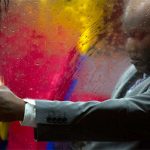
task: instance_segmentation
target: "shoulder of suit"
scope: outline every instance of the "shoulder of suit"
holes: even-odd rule
[[[119,79],[116,85],[116,87],[120,85],[121,83],[122,85],[122,82],[126,81],[128,78],[135,74],[137,70],[136,69],[134,65],[130,65],[124,72]]]
[[[133,64],[129,66],[126,71],[137,71],[134,65]]]
[[[137,71],[134,65],[130,65],[125,71],[122,75],[122,77],[127,76],[128,76],[132,73],[138,72]]]

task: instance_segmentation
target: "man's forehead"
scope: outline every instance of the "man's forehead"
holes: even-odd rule
[[[149,0],[128,0],[126,3],[126,11],[128,12],[132,11],[130,12],[136,12],[140,11],[144,12],[146,9],[146,11],[149,10],[150,2]]]
[[[150,0],[130,0],[128,3],[124,12],[123,19],[123,25],[126,30],[130,30],[135,28],[138,29],[150,31]]]

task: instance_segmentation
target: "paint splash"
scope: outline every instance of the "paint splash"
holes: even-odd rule
[[[106,0],[33,0],[17,0],[15,1],[10,1],[10,7],[7,16],[3,16],[2,21],[2,26],[0,34],[0,73],[4,78],[6,85],[10,87],[18,96],[24,98],[24,97],[52,99],[64,100],[64,96],[69,97],[66,93],[71,82],[76,69],[78,60],[80,56],[86,54],[88,50],[96,40],[100,33],[105,27],[105,22],[104,17],[111,15],[112,10],[115,0],[108,1]],[[33,131],[27,128],[20,127],[19,124],[14,123],[9,130],[9,142],[8,149],[36,149],[38,144],[34,142]],[[18,139],[17,143],[14,139]],[[89,95],[84,98],[90,97]]]
[[[0,139],[4,141],[7,139],[8,133],[8,125],[9,127],[8,123],[4,122],[0,122]],[[4,85],[4,81],[3,77],[0,76],[0,86]]]
[[[44,28],[48,21],[43,19],[45,14],[43,12],[44,9],[48,9],[50,14],[51,14],[51,25],[54,26],[60,25],[65,29],[69,30],[70,29],[74,33],[73,31],[78,32],[79,32],[79,36],[76,37],[77,47],[81,54],[86,54],[88,50],[93,44],[97,39],[98,35],[103,31],[105,27],[105,23],[104,19],[107,15],[107,17],[111,16],[112,10],[116,0],[111,0],[111,2],[109,2],[109,5],[107,0],[79,0],[61,0],[57,1],[45,0],[41,0],[41,7],[39,21],[40,26]]]

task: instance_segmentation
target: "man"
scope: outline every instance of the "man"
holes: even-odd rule
[[[48,140],[67,140],[74,141],[72,140],[106,141],[119,141],[111,145],[108,144],[100,147],[96,147],[96,143],[89,145],[87,149],[118,149],[116,148],[125,149],[137,149],[141,148],[146,149],[149,145],[142,141],[150,140],[150,75],[150,16],[150,0],[130,0],[125,10],[124,17],[124,29],[129,36],[126,44],[126,48],[132,63],[134,64],[124,74],[119,81],[114,91],[112,98],[104,102],[93,101],[89,102],[76,102],[76,103],[65,101],[66,102],[52,101],[38,101],[30,100],[26,103],[12,93],[7,87],[1,86],[0,91],[0,121],[13,121],[18,120],[23,121],[23,125],[35,127],[35,135],[36,139],[45,141]],[[142,142],[133,142],[137,140]]]

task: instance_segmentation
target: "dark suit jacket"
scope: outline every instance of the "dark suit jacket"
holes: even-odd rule
[[[131,66],[120,79],[113,93],[112,98],[106,101],[102,102],[95,101],[83,102],[73,102],[67,101],[63,102],[57,101],[36,101],[36,121],[37,125],[36,134],[36,139],[42,141],[57,141],[61,140],[68,141],[76,140],[97,141],[120,141],[150,140],[150,76],[144,81],[134,88],[130,94],[124,95],[126,91],[126,87],[132,80],[135,76],[137,72],[134,66]]]

